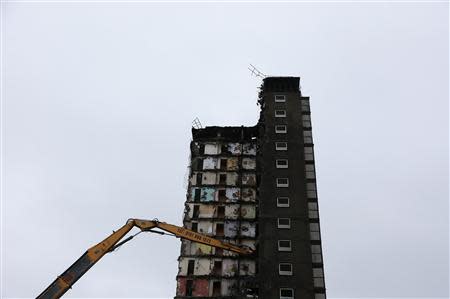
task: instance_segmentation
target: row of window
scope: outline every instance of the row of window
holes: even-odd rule
[[[309,101],[307,98],[303,98],[302,100],[301,98],[301,110],[307,112],[311,111],[310,110],[309,105]],[[286,101],[286,96],[284,95],[275,95],[274,98],[275,103],[285,103]]]
[[[312,135],[312,131],[303,131],[303,139],[305,144],[312,144],[313,142]],[[288,147],[287,146],[287,142],[275,142],[275,150],[278,151],[287,151]]]
[[[290,288],[281,288],[279,289],[280,299],[293,299],[294,297],[294,289]],[[315,295],[315,299],[325,299],[325,294],[321,293],[316,293]]]
[[[317,287],[321,287],[325,286],[322,284],[324,276],[323,272],[323,268],[313,268],[313,272],[314,286]],[[279,275],[286,276],[292,276],[293,274],[293,265],[290,263],[279,263],[279,267],[278,272],[279,270]]]
[[[302,124],[304,128],[311,128],[311,122],[310,115],[302,115]],[[280,134],[286,134],[287,132],[287,126],[285,125],[276,125],[275,128],[275,133]]]

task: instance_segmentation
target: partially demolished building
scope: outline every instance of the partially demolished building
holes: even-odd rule
[[[179,260],[179,272],[177,278],[177,298],[202,297],[285,299],[301,298],[312,299],[325,299],[325,289],[315,175],[315,171],[309,102],[309,98],[301,95],[298,77],[269,77],[264,79],[259,97],[260,117],[258,124],[253,127],[208,127],[201,129],[192,129],[190,177],[184,216],[184,226],[193,230],[255,249],[255,256],[240,256],[234,253],[183,240]]]

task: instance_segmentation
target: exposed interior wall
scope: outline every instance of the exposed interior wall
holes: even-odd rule
[[[256,249],[256,217],[257,213],[256,186],[256,141],[253,128],[229,128],[206,129],[202,132],[195,132],[204,135],[197,139],[195,135],[191,147],[191,169],[184,216],[184,226],[197,231],[234,244],[243,245]],[[179,259],[179,270],[177,278],[177,297],[189,296],[218,297],[242,296],[244,283],[250,279],[256,277],[256,257],[242,257],[235,253],[188,241],[182,239],[181,253]]]

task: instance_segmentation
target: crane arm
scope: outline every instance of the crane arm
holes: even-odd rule
[[[124,236],[134,227],[138,227],[143,231],[151,231],[155,228],[171,233],[177,237],[219,248],[229,250],[241,254],[250,254],[254,252],[248,247],[241,247],[218,240],[178,226],[154,220],[129,219],[126,224],[99,243],[90,248],[75,262],[39,295],[36,299],[55,299],[59,298],[70,289],[73,284],[79,279],[99,260],[106,254],[122,244],[130,240],[132,236],[121,241]]]

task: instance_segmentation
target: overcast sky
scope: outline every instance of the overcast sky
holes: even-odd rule
[[[260,79],[251,76],[247,68],[251,62],[267,75],[300,76],[303,94],[311,97],[326,282],[329,297],[449,297],[448,115],[449,59],[449,3],[335,3],[248,3],[244,4],[158,3],[10,3],[3,3],[2,18],[2,84],[2,238],[2,297],[35,297],[88,248],[122,225],[131,217],[162,220],[176,224],[182,223],[192,119],[198,116],[203,125],[255,125],[258,115],[256,100]],[[142,234],[117,252],[107,255],[67,293],[66,297],[171,297],[175,295],[180,241],[171,237]]]

